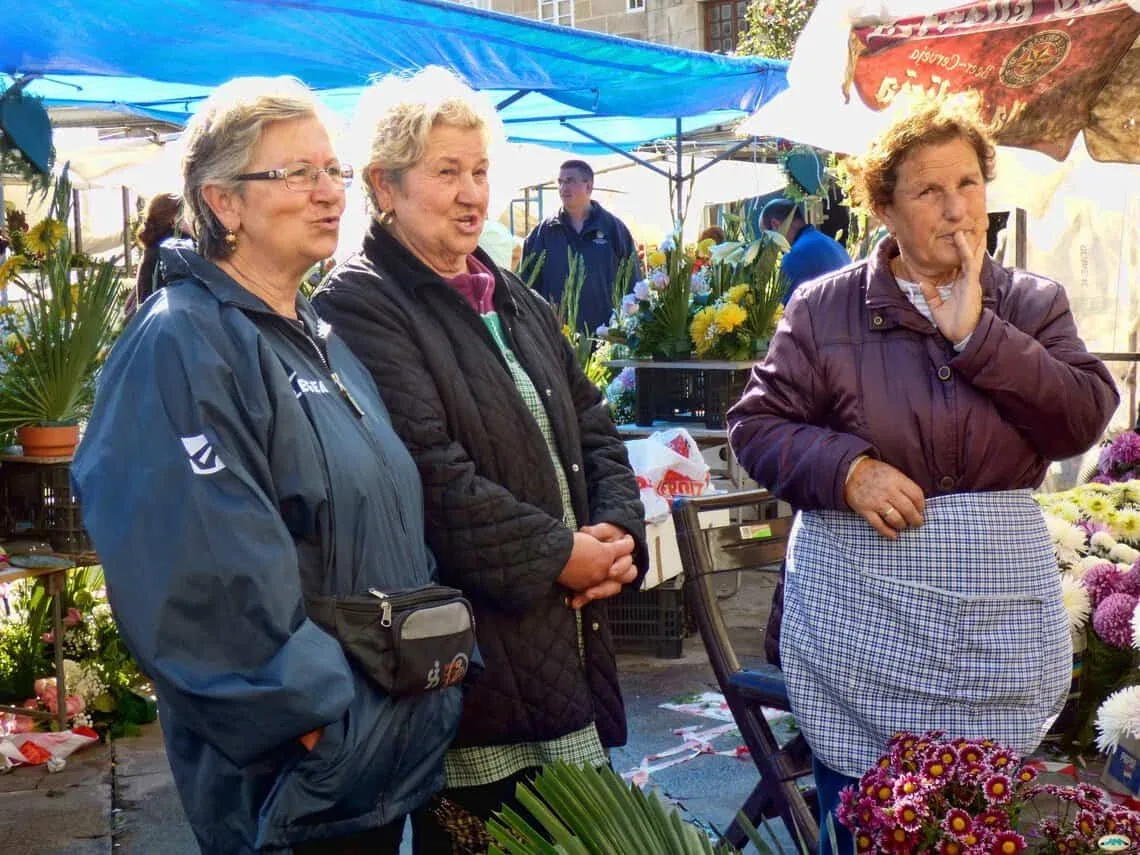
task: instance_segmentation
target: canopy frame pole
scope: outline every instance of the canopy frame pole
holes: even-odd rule
[[[533,91],[529,89],[521,89],[499,102],[495,104],[495,110],[498,112],[515,103]]]
[[[560,123],[564,126],[590,140],[636,163],[649,169],[665,178],[672,180],[674,176],[668,171],[660,168],[645,160],[578,127],[563,118]]]
[[[676,117],[676,171],[673,177],[675,196],[675,217],[674,228],[680,230],[684,217],[683,188],[686,177],[683,173],[683,134],[681,117]],[[690,182],[693,176],[689,176]]]

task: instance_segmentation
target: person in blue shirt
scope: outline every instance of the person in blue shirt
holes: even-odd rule
[[[585,273],[578,309],[578,327],[593,335],[598,326],[606,324],[610,317],[613,301],[612,293],[618,265],[632,253],[635,257],[635,267],[631,283],[642,279],[641,267],[636,258],[636,246],[628,229],[622,221],[591,199],[594,182],[594,172],[587,162],[569,159],[561,165],[558,182],[562,207],[557,216],[542,221],[528,234],[523,249],[523,261],[545,250],[546,255],[539,277],[533,285],[537,292],[555,304],[560,300],[569,270],[568,250],[583,256]]]
[[[784,198],[776,198],[767,203],[761,211],[760,220],[762,228],[773,231],[782,231],[792,248],[782,257],[781,268],[789,283],[783,302],[787,304],[798,285],[851,264],[850,256],[841,244],[805,221],[801,205]]]

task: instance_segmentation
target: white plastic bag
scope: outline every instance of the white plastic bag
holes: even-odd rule
[[[676,428],[654,433],[646,439],[632,440],[625,442],[631,465],[638,479],[642,500],[646,508],[646,520],[657,521],[669,514],[671,500],[677,496],[699,496],[707,489],[711,481],[709,468],[696,442],[685,429]]]

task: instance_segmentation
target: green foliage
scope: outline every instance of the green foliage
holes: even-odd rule
[[[682,233],[679,228],[670,241],[659,248],[665,256],[664,272],[667,278],[667,284],[660,294],[655,305],[651,309],[646,301],[642,301],[637,352],[639,356],[655,356],[667,359],[687,359],[691,352],[689,336],[691,283],[695,260],[693,255],[684,251],[682,243]]]
[[[622,301],[625,294],[632,290],[633,277],[637,267],[637,257],[635,253],[632,253],[620,262],[616,270],[611,292],[611,305],[614,317],[619,317],[621,313]]]
[[[72,271],[73,247],[65,226],[59,236],[52,235],[37,274],[16,273],[12,279],[25,291],[25,297],[17,304],[15,316],[8,318],[10,347],[3,351],[3,373],[0,377],[0,431],[9,431],[26,425],[74,423],[86,415],[93,400],[95,375],[117,332],[119,316],[119,287],[122,280],[113,261],[102,261],[82,270]],[[65,173],[56,181],[49,220],[65,225],[70,215],[71,185]]]
[[[22,582],[9,585],[6,598],[0,598],[0,699],[19,702],[33,696],[35,680],[50,666],[41,637],[49,628],[51,602],[42,585]],[[19,615],[22,619],[12,620],[11,615]]]
[[[684,822],[675,810],[667,810],[654,794],[647,794],[637,787],[625,783],[610,767],[584,768],[557,762],[545,767],[531,786],[519,785],[516,796],[539,824],[537,829],[515,811],[506,809],[488,823],[488,831],[496,842],[488,850],[489,855],[611,855],[615,853],[653,853],[657,855],[729,855],[736,851],[725,842],[713,847],[708,837],[695,827]]]
[[[816,0],[752,0],[746,12],[747,29],[740,39],[737,50],[739,55],[754,55],[777,59],[791,59],[796,43],[816,4]]]
[[[533,289],[538,281],[546,259],[546,249],[536,253],[531,253],[521,258],[516,273],[528,288]]]

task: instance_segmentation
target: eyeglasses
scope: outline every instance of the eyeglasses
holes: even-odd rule
[[[324,167],[303,163],[296,163],[283,168],[242,174],[235,176],[235,180],[283,180],[286,188],[292,191],[303,192],[311,192],[317,187],[321,174],[326,174],[337,188],[343,188],[350,184],[354,174],[353,168],[347,164],[334,164]]]

